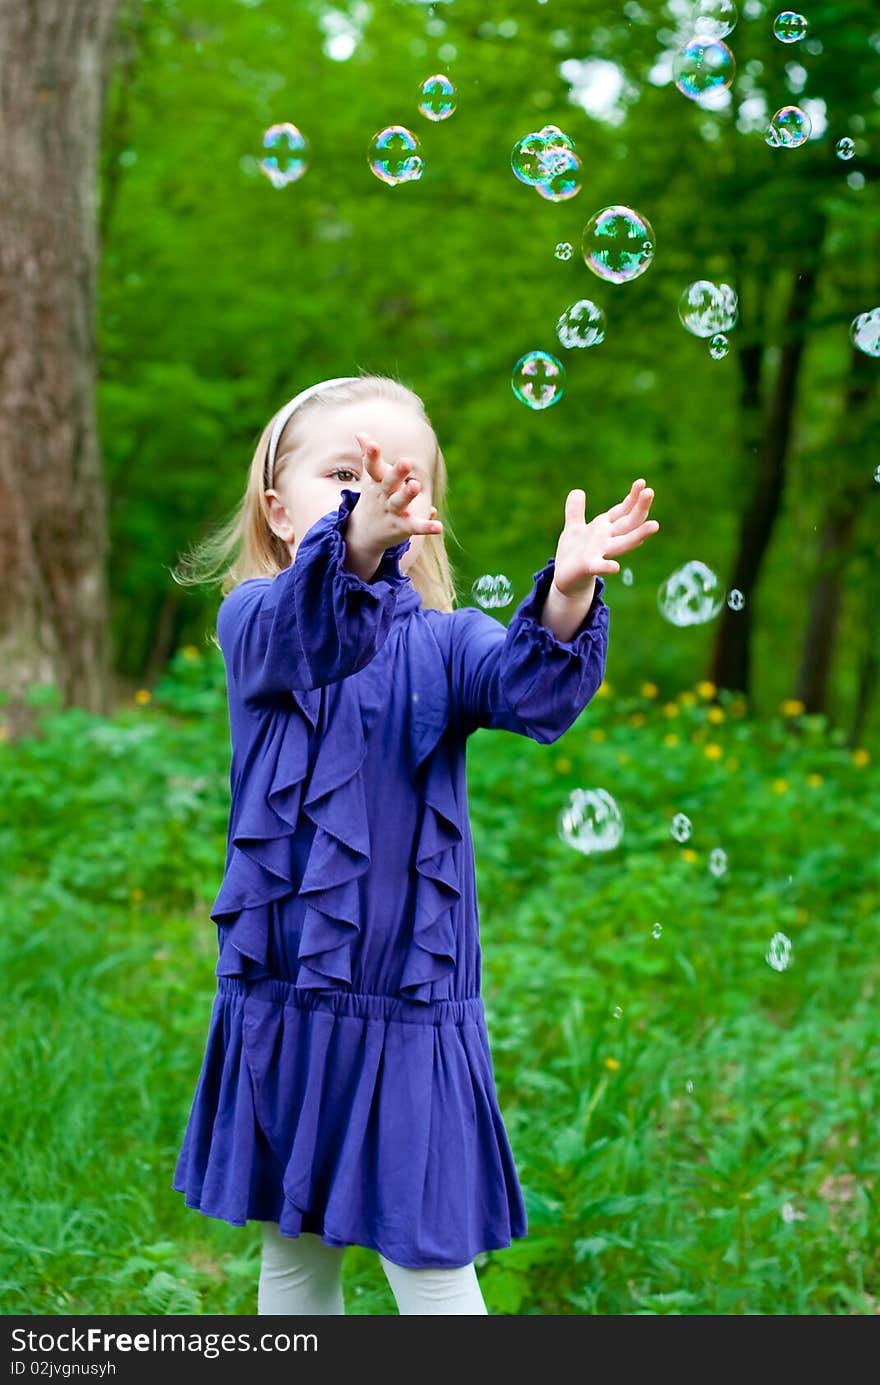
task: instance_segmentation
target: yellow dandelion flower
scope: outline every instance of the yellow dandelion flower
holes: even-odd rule
[[[679,715],[679,709],[676,703],[666,703],[663,708],[664,714],[668,717],[675,717]]]
[[[668,733],[663,737],[663,742],[666,746],[673,747],[679,743],[679,736],[675,733]]]
[[[654,682],[647,682],[642,685],[641,692],[643,697],[650,698],[656,698],[659,693],[659,688]]]
[[[181,648],[181,653],[187,660],[195,662],[201,659],[201,652],[195,645],[188,645]]]
[[[555,766],[557,771],[561,773],[567,773],[571,771],[572,767],[572,762],[567,756],[560,756],[556,758]]]
[[[788,781],[783,778],[777,778],[772,781],[771,787],[773,792],[780,795],[786,793],[790,787]]]
[[[606,740],[607,734],[605,730],[601,728],[593,728],[590,732],[591,739],[596,742],[601,742]]]
[[[707,758],[715,760],[722,758],[723,754],[723,747],[716,743],[707,743],[704,748],[704,753]]]
[[[824,781],[823,776],[815,772],[811,772],[807,777],[806,782],[811,787],[820,787]]]
[[[713,697],[716,692],[716,685],[710,680],[702,680],[696,684],[696,690],[702,697],[707,699]]]
[[[861,767],[869,763],[870,759],[870,753],[865,747],[859,747],[852,752],[852,761],[854,765]]]
[[[132,901],[138,902],[142,901],[145,897],[144,891],[137,887],[131,891],[130,897]]]
[[[149,690],[145,689],[139,689],[134,695],[134,701],[140,705],[145,705],[151,701],[151,694]]]
[[[696,705],[697,698],[692,691],[685,689],[679,695],[679,700],[683,705],[690,706]]]
[[[595,696],[602,697],[610,696],[612,691],[611,686],[607,681],[603,681],[596,690]]]
[[[780,710],[784,716],[796,716],[802,714],[805,710],[805,704],[801,701],[797,699],[786,699],[780,705]]]
[[[725,719],[725,714],[722,708],[717,706],[708,707],[707,716],[709,721],[717,724],[723,722]]]
[[[604,1067],[610,1071],[615,1071],[619,1070],[621,1065],[619,1061],[611,1056],[604,1059]]]
[[[682,848],[681,856],[686,860],[693,863],[699,859],[698,854],[696,851],[689,847]]]

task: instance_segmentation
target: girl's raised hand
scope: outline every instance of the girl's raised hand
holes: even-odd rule
[[[367,435],[358,433],[356,438],[364,460],[365,473],[360,498],[350,517],[349,525],[354,524],[359,542],[380,552],[414,535],[442,533],[443,525],[436,517],[437,510],[432,506],[428,518],[411,512],[408,505],[421,491],[419,479],[410,475],[414,464],[407,458],[398,458],[393,464],[383,461],[379,444]]]
[[[659,529],[659,521],[646,519],[654,496],[653,489],[647,488],[644,478],[638,478],[624,500],[587,522],[585,518],[586,493],[580,488],[568,492],[565,508],[565,525],[558,543],[554,565],[554,584],[562,595],[568,598],[580,596],[587,591],[593,576],[618,573],[621,565],[614,560],[616,556],[638,546]]]

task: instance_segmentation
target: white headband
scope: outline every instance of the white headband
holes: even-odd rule
[[[298,394],[285,405],[277,417],[271,436],[268,451],[266,489],[273,487],[274,468],[277,446],[282,432],[288,420],[297,407],[319,390],[339,384],[351,382],[361,377],[338,377],[319,382],[309,387]]]

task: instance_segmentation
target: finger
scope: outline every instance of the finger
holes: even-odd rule
[[[639,492],[647,484],[643,478],[639,478],[633,484],[627,496],[619,503],[611,507],[608,512],[609,518],[613,521],[624,517],[631,512],[639,497]]]
[[[651,488],[645,488],[638,497],[634,507],[615,521],[616,526],[614,530],[615,535],[631,532],[636,526],[644,521],[647,515],[655,494]]]
[[[585,513],[586,495],[584,489],[574,489],[567,494],[565,505],[565,522],[566,526],[570,524],[585,523]]]
[[[398,505],[403,506],[418,492],[419,486],[418,479],[407,474],[412,470],[413,463],[409,459],[399,458],[390,469],[383,483],[387,495],[395,501]]]
[[[383,461],[378,443],[367,435],[358,433],[356,439],[360,447],[365,466],[368,473],[376,482],[381,484],[386,474],[386,465]]]

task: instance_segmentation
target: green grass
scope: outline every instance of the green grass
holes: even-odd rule
[[[528,1203],[530,1237],[477,1260],[491,1314],[876,1314],[880,1297],[875,1181],[879,1164],[874,1101],[880,1070],[877,848],[880,814],[875,758],[846,748],[821,718],[783,715],[755,724],[724,693],[715,704],[699,693],[623,699],[606,687],[559,744],[545,747],[506,733],[480,731],[469,743],[470,808],[481,905],[483,984],[499,1097]],[[198,1071],[215,984],[216,932],[207,912],[222,879],[228,794],[228,742],[222,662],[182,651],[147,706],[133,704],[108,720],[58,708],[51,688],[38,690],[40,734],[0,748],[0,938],[6,1001],[1,1018],[4,1118],[0,1126],[0,1309],[7,1314],[255,1314],[260,1228],[236,1228],[187,1208],[170,1183]],[[612,851],[582,855],[557,836],[557,815],[573,787],[606,787],[623,813],[624,837]],[[374,1251],[351,1247],[342,1273],[348,1313],[395,1314],[395,1304]],[[792,963],[779,973],[764,958],[777,931],[791,939]],[[691,839],[680,844],[669,831],[675,812],[692,819]],[[727,872],[716,878],[706,864],[714,846],[727,852]]]

